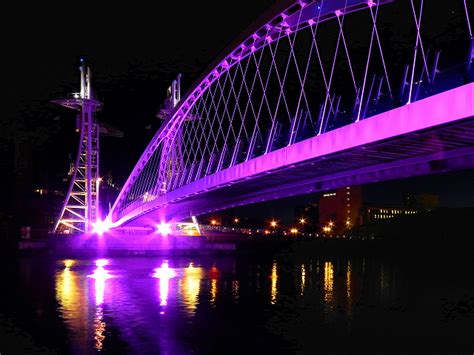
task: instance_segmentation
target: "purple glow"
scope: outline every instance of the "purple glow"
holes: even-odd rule
[[[93,234],[97,234],[100,236],[101,236],[110,229],[111,225],[110,224],[107,220],[101,221],[100,219],[93,223],[93,227],[92,232]]]
[[[170,234],[172,232],[170,224],[163,222],[162,222],[158,225],[157,226],[157,233],[161,234],[162,236],[166,236]]]
[[[104,302],[105,284],[106,280],[112,277],[108,272],[108,271],[104,269],[104,266],[108,264],[108,260],[104,259],[99,259],[95,261],[97,267],[94,271],[92,275],[88,275],[87,277],[95,279],[95,293],[96,305],[100,305]]]
[[[159,288],[160,306],[167,306],[167,301],[169,290],[169,280],[177,275],[176,274],[173,269],[169,268],[168,261],[164,261],[159,268],[156,268],[152,277],[159,279]],[[164,312],[159,313],[164,315]]]
[[[372,0],[369,0],[367,4],[368,4],[369,7],[373,7],[375,4],[376,3]]]
[[[342,11],[340,10],[336,10],[335,13],[336,16],[339,17],[342,15]]]

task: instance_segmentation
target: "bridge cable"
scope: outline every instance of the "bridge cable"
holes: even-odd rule
[[[374,39],[376,25],[376,21],[378,14],[378,6],[376,10],[375,19],[372,13],[372,7],[369,7],[369,8],[373,22],[373,26],[372,30],[368,56],[365,70],[362,88],[361,96],[358,111],[357,118],[355,122],[358,122],[360,119],[361,112],[363,104],[365,90],[366,82],[367,77],[370,63],[371,56],[373,43]],[[370,95],[369,97],[367,100],[370,100]]]
[[[334,56],[331,70],[330,75],[329,82],[327,87],[325,103],[324,104],[320,122],[320,126],[318,134],[319,136],[322,132],[323,123],[326,111],[327,104],[330,93],[330,88],[331,88],[334,71],[338,52],[339,50],[340,41],[341,37],[341,31],[339,31],[337,43],[336,41],[336,47]],[[345,15],[343,12],[342,17],[342,22],[341,27],[344,21]]]
[[[467,2],[468,1],[464,0],[464,5],[466,16],[467,23],[468,27],[469,34],[471,39],[473,38],[473,34],[471,25],[468,11]]]
[[[419,20],[417,20],[413,0],[411,0],[411,4],[416,25],[417,29],[416,43],[415,45],[414,52],[414,56],[412,70],[410,85],[409,96],[407,104],[410,104],[411,102],[413,85],[415,70],[419,41],[421,38],[419,34],[421,25],[421,20],[423,8],[423,0],[421,0],[420,9]]]

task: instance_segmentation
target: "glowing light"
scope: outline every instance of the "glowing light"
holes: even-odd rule
[[[217,225],[217,221],[214,219],[212,220],[211,221],[211,225]]]
[[[108,260],[106,259],[100,259],[96,260],[96,263],[95,263],[97,267],[102,267],[102,268],[107,265],[108,265]]]
[[[100,236],[101,236],[111,228],[110,223],[106,220],[103,221],[99,219],[94,223],[93,224],[92,234],[97,234]]]
[[[268,230],[264,230],[264,234],[268,235],[269,233],[270,235],[270,231]]]
[[[274,228],[277,226],[277,221],[273,220],[270,222],[270,226]]]
[[[369,7],[373,7],[375,4],[376,3],[372,0],[369,0],[367,3]]]
[[[168,298],[169,290],[169,280],[177,275],[176,274],[175,271],[169,267],[168,261],[164,261],[159,268],[156,268],[152,277],[159,279],[159,290],[160,306],[166,306]]]
[[[328,223],[329,227],[333,227],[334,226],[334,222],[331,221]]]
[[[157,228],[157,233],[161,234],[162,236],[166,236],[170,234],[172,232],[170,224],[163,222],[160,223],[160,224],[156,226]]]
[[[300,218],[299,221],[301,224],[305,224],[306,223],[306,219],[304,218]]]
[[[234,218],[234,223],[239,223],[239,218]]]
[[[168,261],[164,261],[159,268],[154,269],[154,273],[152,277],[160,279],[169,279],[175,277],[176,275],[175,271],[171,268],[169,268],[169,264]]]
[[[294,228],[292,228],[291,230],[290,228],[290,233],[295,234],[299,233],[298,232],[298,229]]]
[[[75,260],[71,260],[67,259],[69,260],[64,260],[64,267],[67,268],[72,268],[70,267],[74,266],[75,262]]]

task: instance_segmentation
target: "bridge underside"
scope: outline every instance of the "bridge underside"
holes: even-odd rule
[[[136,209],[132,218],[122,222],[131,225],[149,225],[161,220],[179,220],[190,216],[258,202],[327,190],[334,188],[457,170],[474,167],[474,84],[469,84],[367,119],[306,140],[205,177],[195,182],[168,193]]]

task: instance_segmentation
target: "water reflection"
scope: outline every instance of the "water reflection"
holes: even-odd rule
[[[333,300],[334,278],[334,267],[332,262],[325,262],[324,265],[324,301],[327,303],[331,303]]]
[[[168,301],[169,287],[169,280],[177,275],[173,269],[169,268],[169,264],[167,260],[165,260],[160,267],[155,269],[152,277],[159,279],[159,290],[160,306],[166,306]],[[163,310],[160,314],[164,314]]]
[[[94,334],[94,348],[99,351],[103,349],[103,346],[105,338],[106,322],[103,320],[104,316],[104,310],[103,305],[104,301],[105,289],[106,280],[112,277],[109,272],[105,268],[105,266],[108,265],[109,261],[105,259],[99,259],[95,261],[96,268],[92,274],[87,276],[94,279],[95,301],[96,305],[96,309],[94,318],[93,322]]]
[[[271,296],[270,301],[271,299],[271,305],[276,304],[277,300],[278,292],[277,286],[278,278],[277,263],[278,262],[274,261],[272,266],[271,275]]]
[[[219,275],[219,271],[215,265],[211,268],[209,275],[211,279],[210,292],[210,303],[212,307],[216,307],[217,295],[217,287],[218,289],[217,283],[217,279]]]
[[[62,264],[64,268],[56,273],[56,280],[55,284],[56,298],[60,306],[59,312],[66,323],[73,331],[73,341],[78,344],[79,349],[85,346],[89,337],[88,335],[89,327],[88,320],[89,308],[90,306],[87,297],[88,286],[72,267],[77,263],[73,260],[64,260]]]
[[[200,282],[203,276],[203,271],[201,267],[195,267],[193,263],[194,262],[190,262],[187,268],[184,269],[184,276],[179,282],[179,287],[181,294],[183,298],[183,302],[189,316],[193,315],[195,311],[197,306],[200,289]]]
[[[309,321],[318,329],[336,329],[343,332],[355,329],[353,315],[357,307],[357,314],[365,312],[358,301],[364,297],[365,304],[384,305],[388,308],[397,296],[393,286],[396,279],[392,265],[379,265],[370,260],[298,260],[292,264],[286,261],[280,265],[280,260],[267,260],[241,264],[223,258],[209,261],[175,258],[159,262],[157,267],[155,258],[121,258],[113,261],[113,272],[108,260],[100,259],[93,264],[71,260],[63,261],[56,273],[56,296],[60,305],[60,314],[70,331],[70,340],[81,353],[109,350],[112,343],[119,339],[127,344],[130,351],[139,353],[156,352],[181,353],[175,349],[186,347],[179,335],[197,331],[204,340],[210,333],[219,335],[228,327],[249,328],[248,319],[254,316],[266,318],[263,311],[273,304],[272,312],[277,312],[279,323],[272,318],[271,332],[286,333],[292,328]],[[207,332],[201,331],[197,324],[206,324]],[[294,311],[303,308],[304,312]]]
[[[352,314],[353,302],[353,296],[352,281],[351,276],[352,278],[352,269],[351,260],[347,261],[346,278],[346,284],[347,304],[347,311],[350,316]]]
[[[306,273],[305,266],[303,263],[301,266],[301,278],[300,295],[303,296],[304,294],[305,287],[306,281]]]
[[[95,261],[96,267],[92,275],[88,275],[87,277],[95,279],[94,287],[95,291],[95,295],[96,305],[100,305],[104,302],[105,286],[105,281],[112,277],[109,273],[104,267],[108,264],[108,260],[104,259],[99,259]]]
[[[106,324],[103,320],[103,309],[101,305],[96,308],[96,311],[93,325],[94,329],[94,338],[95,342],[94,344],[94,348],[98,350],[102,350],[105,337],[104,333],[106,329]]]
[[[232,299],[234,303],[238,303],[239,299],[239,281],[237,280],[233,280],[232,283]]]

